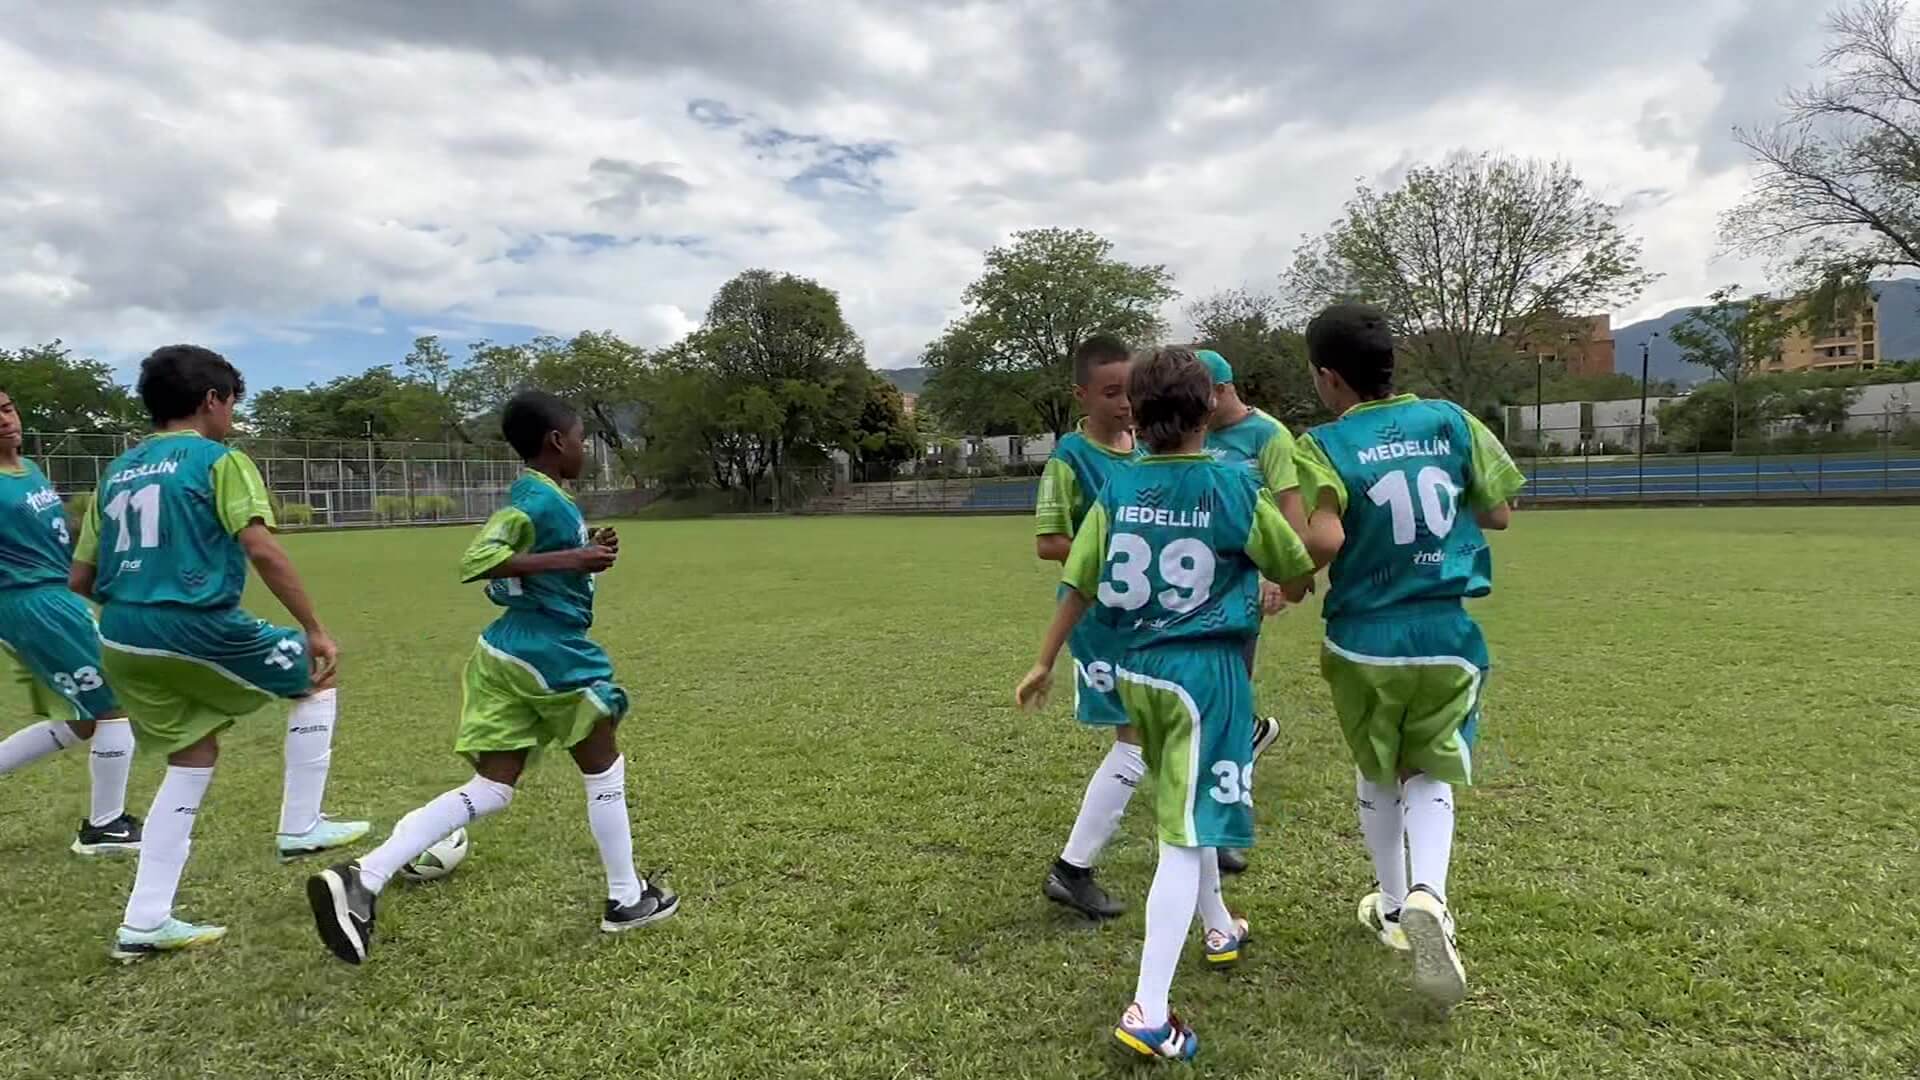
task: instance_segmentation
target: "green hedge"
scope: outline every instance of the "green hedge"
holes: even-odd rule
[[[314,508],[309,504],[298,502],[285,502],[281,506],[277,516],[281,525],[295,527],[312,525],[314,520]]]

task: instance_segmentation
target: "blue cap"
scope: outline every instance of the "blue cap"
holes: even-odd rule
[[[1233,371],[1227,360],[1219,353],[1210,349],[1200,349],[1195,352],[1196,357],[1206,365],[1216,386],[1233,383],[1234,379]]]

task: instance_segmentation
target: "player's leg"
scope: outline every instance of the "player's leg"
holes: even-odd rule
[[[15,642],[0,641],[0,652],[17,664],[39,722],[0,742],[0,775],[83,741],[90,743],[91,798],[88,816],[81,823],[70,849],[81,855],[137,852],[141,833],[140,821],[125,812],[126,785],[131,766],[133,739],[125,714],[102,673],[98,630],[90,610],[78,597],[63,589],[35,589],[0,596],[0,626],[26,630],[12,635]]]
[[[1127,806],[1146,772],[1137,734],[1127,723],[1127,715],[1116,691],[1112,659],[1100,659],[1103,636],[1091,620],[1083,620],[1070,643],[1075,671],[1075,706],[1077,719],[1088,726],[1113,728],[1116,739],[1088,782],[1078,814],[1060,856],[1050,869],[1042,891],[1047,898],[1095,919],[1112,918],[1124,912],[1125,906],[1112,899],[1094,878],[1094,863],[1120,827]]]
[[[1375,653],[1393,653],[1396,643],[1367,637],[1384,631],[1370,627],[1341,630],[1349,645],[1336,644],[1330,636],[1322,654],[1321,671],[1328,685],[1336,714],[1356,768],[1356,813],[1375,873],[1375,887],[1360,900],[1357,917],[1384,944],[1399,950],[1407,947],[1399,919],[1407,890],[1407,855],[1397,763],[1400,755],[1401,721],[1419,680],[1416,672]],[[1358,652],[1360,646],[1377,652]]]
[[[308,879],[306,890],[319,938],[337,957],[349,963],[362,964],[371,951],[378,896],[406,864],[455,831],[508,808],[531,751],[539,744],[541,717],[531,698],[540,689],[531,677],[485,647],[477,645],[463,670],[462,707],[454,749],[474,765],[475,776],[403,816],[384,842],[358,860],[337,864]]]
[[[168,753],[166,770],[150,808],[134,882],[110,956],[125,963],[156,954],[193,948],[220,941],[227,932],[224,926],[191,923],[174,917],[174,902],[191,847],[192,830],[211,781],[218,755],[217,736],[210,732]],[[154,717],[170,728],[189,729],[209,726],[206,717],[195,717],[183,703],[167,715]],[[147,731],[140,736],[150,744],[160,745],[159,731]],[[136,725],[145,719],[130,695]]]
[[[596,718],[586,736],[571,746],[569,750],[582,774],[587,802],[587,820],[605,871],[608,894],[601,923],[603,932],[619,933],[664,921],[678,912],[679,897],[666,888],[658,873],[644,879],[636,871],[633,856],[633,839],[626,792],[625,761],[618,748],[615,735],[620,715],[625,713],[625,694],[616,690],[617,700],[609,702],[618,712]],[[614,696],[601,690],[593,700]]]
[[[1454,920],[1446,895],[1455,831],[1454,785],[1472,783],[1472,750],[1485,675],[1485,649],[1477,628],[1462,616],[1449,640],[1421,642],[1439,662],[1419,666],[1419,689],[1406,710],[1400,765],[1406,777],[1402,789],[1411,884],[1402,922],[1413,952],[1415,988],[1445,1008],[1463,999],[1468,987],[1458,954]]]
[[[1191,817],[1195,839],[1203,848],[1198,898],[1207,960],[1217,970],[1237,963],[1251,934],[1247,919],[1232,915],[1222,896],[1221,875],[1226,851],[1245,852],[1253,841],[1253,688],[1243,652],[1229,646],[1185,651],[1179,659],[1176,680],[1185,693],[1181,704],[1194,711],[1196,722],[1192,750],[1203,791],[1192,795]]]

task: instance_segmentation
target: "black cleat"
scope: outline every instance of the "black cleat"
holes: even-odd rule
[[[606,902],[605,911],[600,928],[605,933],[621,933],[654,924],[670,918],[676,914],[679,906],[678,896],[658,883],[657,874],[646,882],[640,899],[631,905],[621,905],[611,899]]]
[[[337,957],[346,962],[357,965],[363,963],[370,951],[374,930],[377,896],[362,883],[360,868],[356,861],[335,865],[307,879],[307,894],[320,938]]]
[[[1062,860],[1056,860],[1049,872],[1042,892],[1048,899],[1077,911],[1089,919],[1100,920],[1114,918],[1124,913],[1126,909],[1124,905],[1112,899],[1095,880],[1092,869],[1077,867]]]
[[[1251,758],[1255,762],[1277,740],[1281,732],[1281,723],[1274,717],[1266,717],[1256,722]]]
[[[84,820],[80,824],[76,837],[69,849],[75,854],[86,856],[129,853],[136,854],[140,851],[142,836],[142,823],[137,817],[124,813],[119,817],[105,826],[95,826]]]
[[[1218,862],[1221,872],[1227,874],[1243,874],[1248,868],[1249,864],[1246,849],[1220,848],[1218,852]]]

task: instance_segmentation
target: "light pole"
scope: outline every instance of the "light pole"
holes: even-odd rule
[[[1644,496],[1644,463],[1646,440],[1645,433],[1648,389],[1650,346],[1651,340],[1658,337],[1659,333],[1652,333],[1642,346],[1642,368],[1640,384],[1640,394],[1638,428],[1636,438],[1638,491],[1640,496]]]

